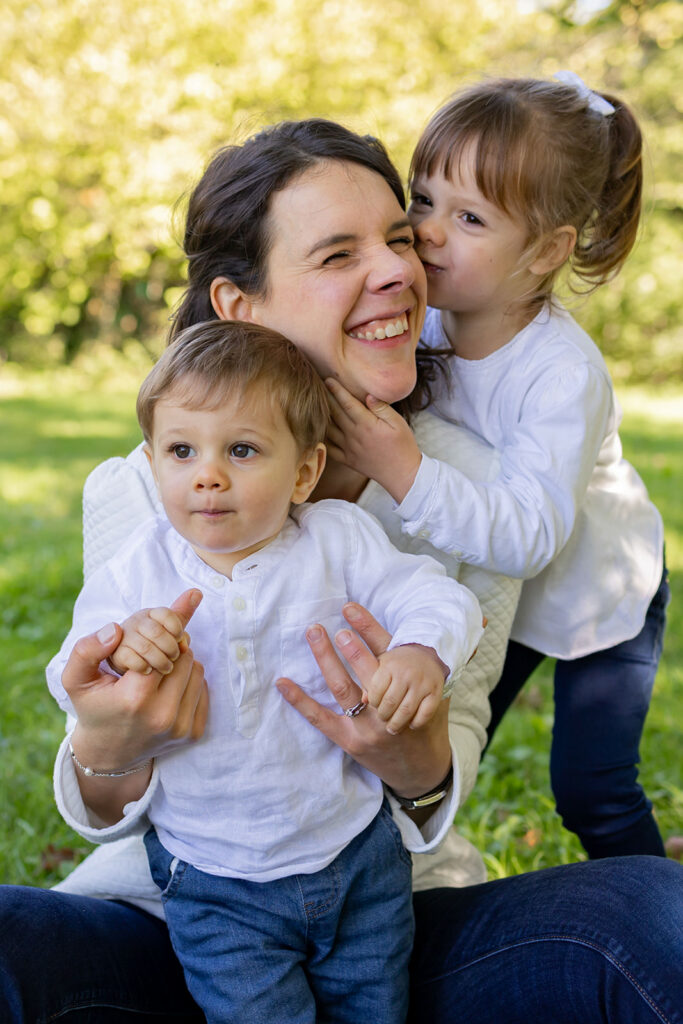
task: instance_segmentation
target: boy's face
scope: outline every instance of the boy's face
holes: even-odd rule
[[[302,455],[281,410],[256,386],[248,394],[228,398],[215,409],[199,410],[183,407],[180,396],[168,395],[155,406],[152,444],[145,446],[164,507],[172,525],[190,544],[203,561],[229,577],[236,562],[265,546],[278,534],[286,520],[291,503],[302,503],[312,491],[324,465],[324,446],[320,443],[312,454]]]
[[[465,149],[460,166],[454,165],[451,178],[446,178],[440,171],[428,176],[418,175],[412,183],[409,216],[416,234],[418,254],[426,270],[428,285],[428,301],[431,306],[461,314],[475,313],[506,314],[514,302],[527,294],[535,281],[521,261],[527,242],[527,228],[521,218],[511,217],[483,196],[476,183],[471,152]]]

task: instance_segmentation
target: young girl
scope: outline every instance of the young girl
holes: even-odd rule
[[[369,396],[364,413],[335,382],[327,382],[335,398],[331,453],[380,481],[393,495],[405,530],[468,562],[525,579],[502,679],[493,692],[490,736],[521,686],[545,656],[557,657],[551,776],[558,809],[567,828],[576,832],[590,857],[665,852],[650,805],[637,781],[638,748],[661,648],[668,592],[663,564],[663,524],[638,475],[622,458],[618,430],[621,417],[606,366],[596,346],[552,294],[557,275],[565,265],[591,290],[617,273],[633,244],[639,221],[642,183],[641,134],[633,115],[620,100],[595,94],[569,72],[558,83],[524,79],[489,81],[457,95],[432,117],[412,159],[410,216],[429,286],[424,342],[448,355],[449,382],[432,408],[439,416],[469,428],[501,451],[500,472],[489,482],[476,482],[441,462],[422,456],[398,415]],[[369,445],[368,420],[374,414],[374,445]]]

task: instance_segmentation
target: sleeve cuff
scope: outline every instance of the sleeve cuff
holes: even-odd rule
[[[415,535],[418,531],[422,522],[426,519],[430,503],[430,498],[437,481],[439,466],[438,461],[422,453],[422,459],[412,486],[403,500],[396,508],[396,512],[403,521],[403,528],[411,535]],[[425,539],[428,539],[428,533],[424,533]]]
[[[126,805],[124,809],[124,817],[117,823],[107,826],[88,809],[82,798],[69,748],[72,733],[70,732],[62,742],[57,755],[54,772],[54,789],[57,806],[66,823],[75,831],[89,841],[95,843],[107,843],[131,834],[144,831],[148,825],[146,813],[158,784],[159,776],[158,768],[155,762],[149,786],[140,800]]]
[[[413,853],[434,853],[446,836],[452,825],[459,804],[460,794],[460,780],[458,762],[453,749],[452,756],[454,774],[452,784],[447,794],[423,826],[419,828],[385,786],[385,793],[389,801],[394,819],[400,831],[406,849]]]

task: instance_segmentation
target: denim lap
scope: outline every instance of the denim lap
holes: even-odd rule
[[[320,871],[262,883],[208,875],[176,859],[162,847],[153,829],[144,837],[153,877],[162,892],[172,943],[184,967],[188,988],[205,1012],[209,1024],[235,1021],[241,1024],[266,1024],[279,1019],[292,1024],[339,1024],[369,1019],[378,1024],[398,1024],[406,1018],[408,994],[408,968],[413,936],[410,859],[400,843],[400,834],[385,806],[369,826],[346,847],[330,865]]]

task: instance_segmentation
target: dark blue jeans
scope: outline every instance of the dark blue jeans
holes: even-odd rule
[[[161,844],[153,828],[144,836],[152,875],[161,890],[172,943],[185,971],[188,987],[211,1024],[361,1024],[405,1024],[408,1004],[409,962],[413,944],[414,922],[411,895],[411,861],[386,802],[372,822],[326,867],[313,873],[295,875],[261,883],[207,874],[172,856]]]
[[[415,895],[416,935],[412,967],[411,1022],[422,1024],[683,1024],[683,866],[668,860],[649,857],[631,857],[569,865],[460,889],[436,889]],[[187,993],[163,923],[130,906],[36,889],[0,886],[0,1020],[5,1024],[200,1024],[203,1019]]]
[[[638,781],[639,746],[661,652],[670,592],[665,568],[660,586],[651,602],[641,634],[610,649],[570,661],[557,661],[554,678],[555,713],[550,760],[550,777],[558,811],[566,828],[576,833],[591,858],[637,854],[665,855],[662,839],[652,813],[651,805]],[[489,744],[501,719],[545,655],[510,640],[501,679],[490,696],[492,716],[488,731]]]

